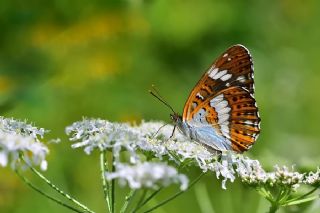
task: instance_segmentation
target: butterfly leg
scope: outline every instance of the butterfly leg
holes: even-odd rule
[[[173,138],[176,127],[176,126],[175,124],[172,132],[172,133],[170,137],[170,139]]]

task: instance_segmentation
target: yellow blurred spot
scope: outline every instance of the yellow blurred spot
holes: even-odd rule
[[[280,1],[282,8],[283,11],[286,16],[291,19],[298,22],[305,22],[311,19],[316,13],[317,4],[316,6],[317,1],[309,1],[291,0],[282,0],[284,1]]]
[[[9,91],[12,87],[12,82],[7,77],[3,76],[0,75],[0,93],[5,93]]]
[[[56,51],[61,52],[61,50],[66,50],[72,47],[77,46],[82,46],[87,44],[92,41],[104,39],[109,39],[117,36],[121,33],[127,33],[140,32],[140,34],[147,34],[149,28],[146,20],[138,13],[134,13],[128,14],[119,12],[110,13],[91,17],[84,21],[79,22],[66,28],[59,27],[53,24],[43,23],[36,26],[32,31],[31,39],[33,44],[36,46],[46,47],[50,49],[56,49]]]
[[[115,73],[119,68],[118,67],[118,59],[113,56],[109,55],[110,56],[100,55],[96,55],[91,58],[89,58],[86,64],[87,64],[87,68],[85,69],[89,70],[90,74],[90,77],[94,79],[100,79],[105,77],[109,74],[111,73]]]
[[[91,83],[95,80],[103,79],[125,69],[128,65],[131,55],[130,51],[124,51],[123,38],[124,35],[135,36],[147,36],[149,31],[148,23],[141,14],[133,12],[125,12],[116,11],[106,13],[108,14],[97,15],[83,19],[78,22],[65,27],[46,23],[41,23],[31,30],[31,41],[34,46],[41,49],[46,54],[55,62],[55,67],[57,71],[57,75],[52,78],[51,82],[55,85],[66,86],[76,88],[81,88]]]
[[[122,113],[121,117],[119,118],[120,122],[126,122],[133,123],[140,122],[142,120],[142,116],[137,114],[129,113]]]

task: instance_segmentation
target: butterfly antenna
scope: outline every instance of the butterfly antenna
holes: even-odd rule
[[[155,85],[153,84],[151,85],[153,90],[157,96],[161,98],[162,100],[166,100],[162,97],[159,91]],[[165,101],[165,102],[166,102],[167,101]]]
[[[161,102],[164,104],[175,114],[175,112],[173,108],[164,100],[157,90],[153,84],[152,87],[154,91],[150,90],[149,91],[150,94],[156,98]]]

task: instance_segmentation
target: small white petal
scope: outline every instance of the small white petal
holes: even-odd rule
[[[1,152],[0,153],[0,165],[4,167],[7,166],[8,162],[8,158],[7,154],[3,151]]]

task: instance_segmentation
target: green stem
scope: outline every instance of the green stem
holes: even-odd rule
[[[64,203],[60,200],[53,197],[42,191],[34,185],[26,178],[17,171],[19,170],[15,170],[16,174],[30,187],[34,190],[41,194],[42,195],[55,202],[60,205],[65,207],[71,210],[79,213],[83,213],[85,211],[81,211],[65,203]]]
[[[201,173],[197,178],[190,183],[186,190],[183,191],[181,190],[167,199],[161,202],[157,205],[151,208],[144,212],[145,213],[150,212],[164,205],[174,199],[188,190],[201,179],[201,177],[206,173]]]
[[[155,191],[148,197],[142,202],[141,201],[139,205],[139,202],[137,206],[132,212],[136,212],[138,210],[146,204],[155,196],[163,189],[161,188],[159,188],[159,189]]]
[[[200,208],[201,212],[209,212],[214,213],[214,210],[211,203],[211,199],[206,188],[205,184],[201,182],[196,185],[194,189],[197,201]]]
[[[319,188],[317,187],[315,187],[315,188],[311,190],[305,194],[300,196],[286,201],[284,204],[285,205],[288,203],[298,200],[302,199],[306,197],[314,192]]]
[[[88,207],[81,203],[71,196],[60,189],[49,180],[36,169],[32,166],[25,160],[23,156],[21,156],[21,159],[26,163],[33,173],[37,175],[38,177],[44,181],[52,188],[66,198],[72,202],[86,211],[92,213],[94,213],[94,211],[90,210]]]
[[[318,196],[320,195],[317,195],[303,199],[298,200],[286,203],[282,206],[284,206],[297,205],[303,203],[312,201],[320,197]]]
[[[141,206],[144,200],[148,190],[145,188],[144,190],[143,188],[142,194],[138,202],[137,203],[136,207],[134,208],[133,212],[137,210],[140,206],[140,204]]]
[[[265,198],[271,203],[273,202],[273,198],[272,194],[263,187],[257,187],[256,189],[260,195],[261,195]]]
[[[286,202],[286,201],[290,195],[292,191],[291,188],[287,188],[283,191],[285,192],[281,195],[281,200],[280,198],[279,202],[281,205]]]
[[[100,163],[101,177],[103,190],[104,194],[104,198],[106,201],[108,208],[109,212],[111,212],[111,211],[110,196],[109,198],[108,192],[110,191],[110,187],[108,182],[107,182],[105,174],[107,170],[108,167],[107,162],[106,155],[105,151],[101,151],[100,154]]]
[[[279,207],[276,203],[272,203],[272,204],[269,210],[269,213],[275,213],[278,209]]]
[[[132,200],[132,199],[134,196],[136,192],[136,190],[131,190],[128,195],[129,196],[126,196],[124,204],[121,209],[120,212],[121,213],[125,213],[128,207]]]
[[[115,205],[115,179],[112,179],[111,182],[111,192],[110,196],[112,197],[110,197],[111,203],[111,213],[114,213],[115,211],[115,207],[114,209]],[[111,160],[112,166],[111,171],[114,172],[115,170],[114,157],[112,152],[112,162]]]

